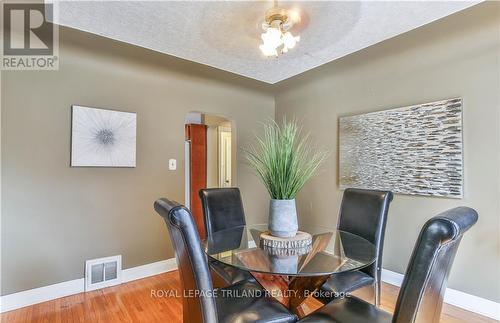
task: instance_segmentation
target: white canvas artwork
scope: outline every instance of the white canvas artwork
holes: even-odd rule
[[[340,176],[339,180],[341,188],[353,187],[360,188],[390,190],[396,193],[461,198],[463,194],[462,120],[462,98],[445,100],[353,116],[341,117],[339,122],[340,148],[339,166]]]
[[[71,151],[71,166],[88,167],[136,167],[136,113],[125,112],[93,108],[73,105],[72,108],[72,128]]]

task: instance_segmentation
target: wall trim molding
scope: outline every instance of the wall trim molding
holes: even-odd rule
[[[6,295],[0,297],[0,313],[6,312],[39,303],[55,299],[80,293],[85,292],[85,282],[84,278],[80,278],[73,280],[54,284],[33,289]],[[144,278],[166,272],[172,271],[177,269],[176,258],[171,258],[165,260],[122,270],[122,283]]]
[[[156,275],[163,273],[172,271],[177,269],[176,258],[170,258],[165,260],[126,269],[122,271],[122,281],[123,283]]]
[[[0,297],[0,313],[6,312],[27,306],[51,300],[84,292],[85,288],[84,287],[85,283],[83,278],[73,280],[28,290],[6,295]]]
[[[39,303],[84,292],[84,278],[72,280],[3,296],[0,297],[0,313],[6,312]],[[444,302],[472,312],[498,320],[500,320],[500,304],[483,298],[452,289],[448,288],[445,295]],[[126,269],[122,271],[122,283],[144,278],[171,271],[178,269],[175,258],[170,258],[165,260]],[[395,286],[400,287],[402,283],[404,275],[387,269],[382,269],[382,281]]]
[[[461,308],[465,310],[479,314],[496,320],[500,320],[500,303],[495,302],[490,300],[473,295],[449,288],[447,288],[444,299],[445,303]],[[391,271],[386,269],[382,269],[382,281],[395,286],[400,287],[403,281],[404,275],[396,272]]]

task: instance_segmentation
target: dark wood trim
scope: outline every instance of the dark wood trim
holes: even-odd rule
[[[186,124],[185,127],[186,139],[190,141],[190,160],[189,164],[190,170],[190,209],[194,219],[201,238],[204,239],[206,234],[205,231],[201,201],[199,197],[199,190],[207,187],[207,126],[202,124]]]

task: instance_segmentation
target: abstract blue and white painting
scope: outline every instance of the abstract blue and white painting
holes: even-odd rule
[[[71,150],[71,166],[82,167],[136,167],[136,113],[109,110],[72,105],[72,127]]]
[[[446,100],[358,115],[341,117],[339,123],[340,148],[339,153],[339,180],[341,188],[353,187],[358,188],[390,190],[395,193],[461,198],[463,194],[462,115],[462,98]]]

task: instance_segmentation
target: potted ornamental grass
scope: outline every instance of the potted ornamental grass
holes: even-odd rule
[[[298,225],[295,199],[297,194],[308,180],[312,177],[327,156],[327,151],[315,151],[307,133],[303,135],[300,128],[295,120],[289,121],[283,119],[282,124],[277,124],[273,119],[264,124],[264,131],[262,136],[256,136],[257,144],[245,150],[247,160],[262,180],[269,193],[271,198],[269,212],[269,231],[274,236],[282,238],[294,237],[298,229]]]

